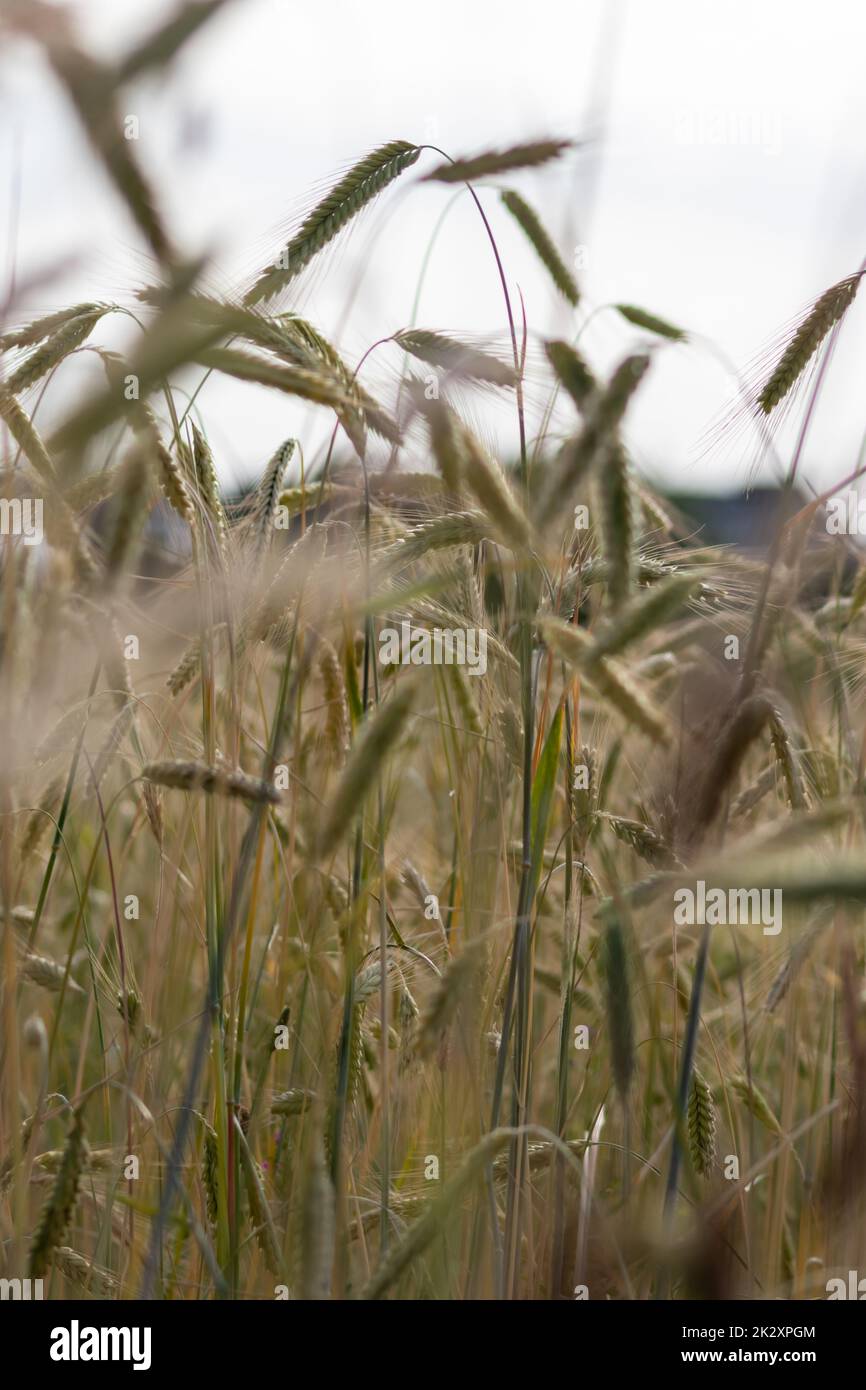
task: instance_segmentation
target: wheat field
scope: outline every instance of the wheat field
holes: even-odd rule
[[[635,469],[626,440],[631,405],[663,353],[690,351],[689,331],[637,305],[610,306],[623,332],[620,365],[600,376],[575,339],[544,340],[526,320],[497,237],[516,224],[566,305],[582,308],[580,277],[510,176],[573,157],[566,140],[461,155],[398,139],[355,159],[246,282],[217,289],[208,262],[183,258],[121,120],[123,84],[169,63],[219,5],[189,5],[114,67],[86,52],[46,6],[9,6],[4,38],[37,40],[69,107],[148,248],[152,268],[121,302],[76,303],[34,319],[7,302],[0,324],[3,475],[0,626],[2,1005],[0,1131],[0,1275],[45,1280],[48,1296],[105,1299],[817,1299],[866,1263],[866,1014],[863,971],[866,566],[852,538],[828,533],[823,503],[796,491],[802,440],[863,271],[823,287],[743,391],[728,424],[751,449],[773,450],[785,419],[806,422],[784,465],[786,507],[767,555],[708,545]],[[316,293],[336,245],[372,207],[421,183],[468,187],[501,296],[502,340],[467,339],[432,321],[392,325],[355,360],[317,327]],[[218,378],[301,400],[329,423],[326,447],[278,438],[244,496],[230,494],[197,392]],[[41,422],[72,358],[90,354],[100,371],[48,429]],[[509,452],[494,457],[482,424],[487,407],[508,413]],[[138,325],[129,354],[104,345],[103,328],[120,314]]]

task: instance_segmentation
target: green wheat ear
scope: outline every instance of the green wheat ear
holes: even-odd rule
[[[572,141],[548,139],[521,144],[502,150],[489,150],[477,156],[445,162],[425,176],[425,180],[446,183],[466,182],[529,167],[536,167],[558,157],[571,146]]]
[[[778,1134],[782,1133],[781,1126],[764,1094],[758,1087],[753,1078],[750,1082],[743,1074],[738,1074],[730,1079],[730,1084],[735,1093],[752,1115],[771,1132]]]
[[[74,1115],[51,1193],[43,1208],[37,1229],[30,1247],[29,1260],[29,1277],[42,1278],[48,1268],[53,1252],[61,1243],[68,1230],[77,1198],[82,1175],[87,1163],[89,1148],[84,1130],[82,1111],[77,1110]]]
[[[559,381],[571,397],[578,410],[582,411],[585,404],[597,388],[597,383],[591,371],[579,353],[568,343],[562,340],[550,340],[545,345],[545,351],[549,362]]]
[[[338,235],[348,223],[385,188],[418,159],[421,150],[409,142],[398,140],[383,145],[355,165],[308,215],[297,232],[288,242],[280,254],[278,263],[264,270],[244,297],[244,304],[251,305],[271,298],[282,290],[304,270],[318,252]]]
[[[614,306],[626,321],[633,325],[674,341],[684,342],[687,336],[685,331],[654,315],[636,306],[625,304],[618,304]]]
[[[584,427],[574,441],[567,444],[548,473],[537,503],[538,526],[544,528],[554,517],[561,518],[563,507],[580,481],[604,468],[603,486],[609,526],[603,533],[615,551],[615,561],[623,560],[627,570],[611,581],[615,592],[621,579],[627,588],[627,571],[631,561],[626,553],[632,545],[631,515],[625,507],[629,491],[622,492],[626,465],[618,440],[618,431],[632,397],[648,370],[650,357],[640,352],[627,357],[616,368],[609,381],[587,398]],[[557,345],[552,363],[571,393],[574,384],[577,404],[584,409],[579,381],[580,359]]]
[[[710,1089],[702,1075],[695,1068],[692,1077],[687,1116],[689,1148],[692,1164],[698,1174],[706,1179],[711,1173],[715,1157],[716,1139],[716,1122],[714,1105]]]
[[[862,272],[838,282],[824,293],[802,320],[785,347],[776,366],[758,395],[756,405],[763,414],[769,415],[792,391],[813,357],[833,327],[841,320],[853,301],[859,288]]]
[[[534,209],[514,190],[504,190],[501,195],[501,201],[521,228],[559,291],[573,307],[577,307],[580,297],[577,283],[562,258],[553,241]]]

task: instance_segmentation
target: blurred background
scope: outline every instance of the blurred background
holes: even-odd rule
[[[479,190],[501,245],[509,282],[523,293],[530,334],[530,404],[544,407],[542,386],[533,394],[532,373],[541,335],[573,336],[599,370],[612,366],[642,336],[604,305],[632,302],[690,331],[689,344],[665,346],[629,417],[628,444],[644,477],[673,493],[738,493],[755,477],[755,441],[746,431],[701,442],[736,393],[730,364],[742,369],[829,285],[857,269],[866,251],[866,195],[861,154],[866,108],[862,71],[866,8],[850,1],[657,0],[651,4],[612,0],[472,0],[408,6],[395,0],[339,0],[309,8],[282,0],[232,0],[193,40],[169,70],[126,88],[126,113],[137,118],[140,158],[156,184],[169,225],[185,253],[213,255],[212,282],[230,294],[273,259],[293,222],[360,156],[390,138],[428,142],[460,156],[545,135],[571,137],[578,146],[557,164],[510,181],[532,202],[578,272],[584,298],[576,312],[557,302],[527,243],[499,205],[496,188]],[[17,321],[79,299],[113,299],[128,305],[149,275],[148,256],[36,48],[21,40],[0,54],[0,210],[3,292],[18,287]],[[415,320],[421,327],[506,338],[501,292],[481,224],[465,192],[416,182],[437,157],[426,153],[415,170],[382,198],[323,263],[295,303],[355,361],[374,342]],[[259,410],[250,411],[251,388],[222,378],[207,385],[199,400],[227,488],[248,482],[283,437],[301,433],[311,461],[331,430],[325,413],[261,390]],[[804,459],[805,487],[826,488],[856,467],[863,433],[861,370],[866,337],[865,305],[857,302],[846,322]],[[83,0],[55,7],[74,17],[86,47],[113,58],[174,10],[176,0]],[[503,457],[515,448],[513,413],[490,408],[482,426]],[[65,367],[60,395],[73,400],[99,368],[85,353]],[[370,359],[370,385],[400,363],[392,348]],[[111,320],[101,339],[129,335],[128,320]],[[771,484],[774,465],[765,460],[756,479]],[[791,451],[783,434],[778,445],[783,464]]]

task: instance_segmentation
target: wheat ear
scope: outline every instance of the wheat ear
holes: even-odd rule
[[[286,244],[276,264],[263,271],[245,297],[245,304],[254,304],[272,297],[287,286],[310,262],[319,251],[332,240],[385,188],[418,159],[420,152],[418,147],[406,141],[396,140],[381,146],[354,166],[307,216],[298,231]]]
[[[142,768],[141,777],[160,786],[188,791],[199,790],[205,793],[237,798],[253,803],[266,804],[279,804],[281,799],[280,792],[271,784],[235,769],[211,766],[197,762],[166,761],[149,763]]]
[[[715,1145],[716,1121],[714,1105],[710,1089],[700,1072],[695,1067],[692,1076],[687,1112],[687,1122],[690,1158],[697,1175],[707,1178],[711,1173],[715,1157]]]
[[[524,168],[537,167],[561,156],[571,145],[572,141],[547,139],[513,146],[503,150],[491,150],[475,156],[442,163],[425,176],[425,181],[435,181],[445,183],[467,182]]]
[[[535,210],[515,190],[504,190],[501,195],[501,201],[521,228],[533,247],[556,287],[569,303],[576,307],[579,301],[579,290],[576,282]]]
[[[29,1274],[31,1278],[42,1278],[45,1274],[54,1251],[61,1244],[68,1229],[77,1198],[82,1175],[86,1166],[89,1150],[84,1128],[82,1110],[75,1110],[61,1161],[51,1193],[43,1208],[29,1252]]]
[[[841,320],[857,294],[862,276],[858,273],[839,282],[825,291],[802,320],[786,345],[775,367],[757,396],[757,408],[768,416],[792,391],[813,357],[833,327]]]

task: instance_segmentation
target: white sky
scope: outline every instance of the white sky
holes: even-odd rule
[[[573,334],[588,311],[613,301],[634,302],[703,336],[741,367],[796,313],[866,256],[866,204],[862,152],[866,97],[862,73],[866,8],[855,0],[724,0],[533,0],[440,0],[434,5],[393,0],[331,0],[311,7],[291,0],[237,0],[193,41],[168,76],[129,87],[124,108],[141,119],[140,156],[159,187],[169,223],[185,251],[216,250],[227,286],[270,261],[281,243],[275,230],[368,149],[390,138],[430,141],[458,154],[553,133],[589,142],[560,165],[512,180],[538,209],[569,259],[578,244],[587,248],[580,321],[562,307],[492,190],[482,193],[501,243],[509,280],[524,292],[531,334]],[[34,51],[22,45],[0,55],[0,225],[4,230],[4,280],[13,257],[5,229],[17,226],[13,258],[19,282],[77,255],[76,267],[33,295],[33,312],[77,298],[125,298],[148,262],[131,222],[92,162],[62,97]],[[408,186],[436,157],[428,156],[389,191],[309,286],[302,309],[355,360],[373,340],[408,324],[420,268],[433,226],[453,194],[448,188]],[[701,457],[696,441],[729,399],[730,383],[713,353],[694,344],[663,351],[629,418],[628,438],[639,466],[653,480],[691,490],[739,487],[747,479],[749,456],[735,448]],[[449,212],[432,256],[417,321],[424,327],[503,335],[505,326],[499,285],[477,215],[463,194]],[[210,383],[200,399],[227,481],[254,474],[282,438],[300,432],[312,457],[331,421],[286,399],[221,379]],[[825,487],[854,468],[866,419],[861,408],[866,306],[858,301],[848,319],[807,451],[806,475]],[[85,0],[75,7],[88,40],[103,53],[117,52],[174,8],[173,0]],[[635,345],[635,332],[609,311],[595,315],[581,342],[601,370]],[[514,448],[513,414],[496,411],[488,423],[504,453]],[[370,385],[386,383],[399,358],[391,348],[371,362]],[[360,271],[363,275],[345,322],[346,305]],[[13,196],[20,170],[20,208]]]

